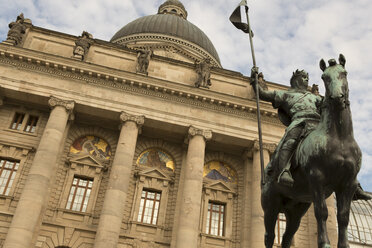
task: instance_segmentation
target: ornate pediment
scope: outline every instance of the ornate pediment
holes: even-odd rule
[[[218,191],[222,191],[222,192],[235,194],[234,188],[233,190],[227,183],[226,183],[222,181],[215,181],[211,183],[207,183],[204,187],[206,189]]]
[[[107,166],[107,164],[96,159],[92,156],[90,154],[87,154],[79,156],[69,158],[68,161],[72,169],[76,168],[76,166],[87,166],[95,168],[98,173],[102,171],[100,170],[106,170]]]
[[[141,177],[147,177],[154,178],[166,181],[170,181],[172,180],[166,173],[161,170],[157,168],[149,168],[151,169],[146,169],[139,172],[138,175]]]

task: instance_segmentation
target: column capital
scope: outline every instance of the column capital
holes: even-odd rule
[[[271,154],[274,153],[275,150],[277,146],[277,144],[273,143],[264,143],[263,141],[263,149],[264,149],[270,152]],[[260,149],[259,144],[259,140],[254,140],[253,149],[254,151],[258,151]]]
[[[49,105],[52,109],[57,106],[61,106],[65,108],[68,113],[71,114],[74,108],[75,104],[76,103],[72,100],[65,100],[52,96],[51,96],[48,102]]]
[[[202,136],[205,140],[206,141],[210,140],[212,137],[212,131],[210,130],[206,130],[197,128],[193,126],[190,126],[188,130],[188,140],[193,137],[197,135],[198,135]]]
[[[120,120],[123,124],[124,123],[128,121],[131,121],[136,123],[138,127],[141,127],[144,123],[145,117],[142,115],[132,115],[127,113],[123,111],[120,115]]]

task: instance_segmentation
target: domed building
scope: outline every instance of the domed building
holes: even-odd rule
[[[191,63],[200,62],[206,59],[210,60],[212,65],[216,67],[221,67],[220,59],[216,50],[209,38],[196,26],[187,20],[187,12],[183,4],[177,0],[168,0],[160,6],[156,15],[152,15],[141,17],[126,25],[121,29],[112,37],[111,42],[124,45],[134,49],[151,49],[157,55],[163,56]]]
[[[0,246],[6,248],[211,248],[264,248],[264,235],[263,214],[260,202],[260,155],[258,141],[255,97],[248,78],[238,72],[223,69],[217,51],[208,37],[187,19],[188,14],[184,5],[178,0],[168,0],[159,6],[158,14],[141,17],[125,25],[108,41],[96,39],[85,30],[79,37],[32,25],[32,21],[21,15],[9,24],[10,29],[6,40],[0,43]],[[371,202],[353,202],[349,234],[352,247],[371,247]],[[268,162],[285,130],[272,106],[262,101],[261,108],[264,161]],[[291,246],[297,248],[317,248],[316,227],[313,208],[304,216]],[[327,201],[329,211],[328,232],[333,245],[337,244],[337,227],[334,200],[331,196]],[[278,216],[275,245],[279,248],[286,221],[283,216]],[[267,82],[269,89],[287,89],[283,85]]]

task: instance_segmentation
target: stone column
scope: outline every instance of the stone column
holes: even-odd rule
[[[65,101],[54,97],[50,97],[49,104],[52,108],[49,118],[39,144],[23,190],[5,240],[3,248],[28,248],[33,247],[40,227],[44,210],[45,210],[48,198],[48,193],[51,183],[51,178],[53,178],[56,171],[58,154],[62,145],[63,137],[69,117],[74,107],[74,101]]]
[[[111,170],[107,189],[105,195],[104,203],[100,217],[94,245],[95,248],[116,248],[118,243],[127,195],[130,179],[134,156],[139,129],[144,122],[144,116],[134,116],[123,112],[119,117],[122,122],[120,135]]]
[[[189,135],[188,140],[188,148],[186,160],[186,165],[184,178],[182,202],[181,205],[176,240],[176,248],[183,248],[198,247],[198,239],[200,231],[199,228],[201,201],[203,182],[203,172],[205,152],[206,141],[212,138],[212,132],[209,130],[202,130],[191,126],[188,132]]]
[[[260,159],[259,142],[255,140],[253,150],[252,180],[251,193],[251,230],[250,247],[260,248],[264,246],[264,236],[265,232],[264,221],[264,214],[261,205],[261,172]],[[264,165],[266,166],[270,159],[270,152],[272,152],[276,149],[274,144],[263,144],[263,149]]]

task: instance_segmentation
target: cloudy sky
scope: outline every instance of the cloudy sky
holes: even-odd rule
[[[342,52],[346,57],[354,125],[355,137],[363,152],[363,164],[359,179],[366,190],[372,192],[372,44],[372,0],[315,0],[309,1],[287,0],[248,0],[251,24],[255,34],[254,42],[257,63],[267,80],[288,85],[290,76],[295,69],[306,69],[310,75],[310,84],[319,84],[323,93],[323,84],[320,78],[321,72],[318,65],[321,58],[328,59],[337,57]],[[96,39],[109,40],[122,26],[139,17],[157,13],[157,8],[165,0],[1,0],[0,17],[0,40],[5,40],[9,22],[14,21],[17,15],[23,11],[25,18],[30,18],[34,25],[79,36],[84,29],[92,34]],[[234,70],[249,76],[252,65],[248,36],[234,28],[228,19],[231,13],[241,0],[182,0],[189,14],[188,20],[203,30],[215,45],[224,68]]]

